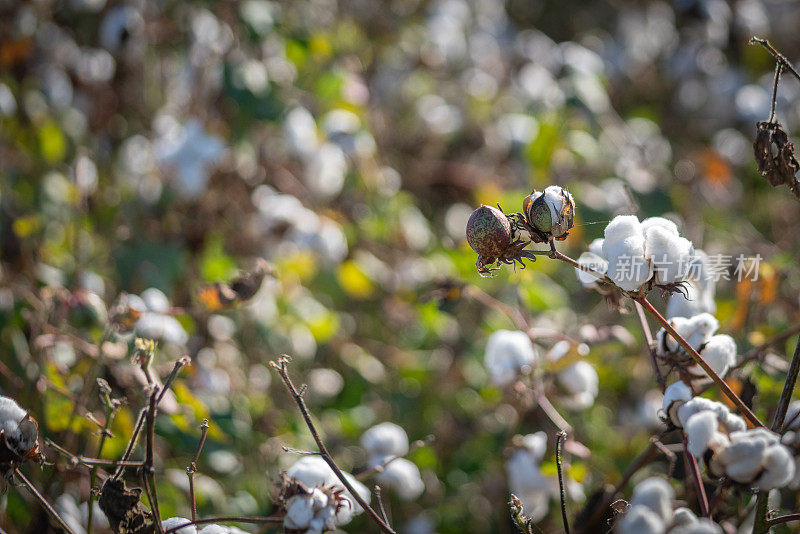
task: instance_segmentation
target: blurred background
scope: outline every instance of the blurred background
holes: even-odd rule
[[[757,281],[722,280],[716,291],[717,316],[743,352],[798,321],[798,202],[785,187],[773,188],[757,173],[751,149],[757,122],[769,116],[775,62],[763,48],[746,44],[752,34],[767,38],[792,61],[800,57],[800,5],[790,0],[561,1],[499,0],[378,1],[228,1],[0,0],[0,393],[13,397],[39,421],[40,438],[50,438],[74,453],[97,454],[97,426],[82,414],[105,414],[93,377],[103,377],[126,403],[115,416],[102,456],[120,456],[143,402],[143,377],[130,362],[133,338],[108,325],[123,291],[139,305],[138,335],[159,340],[155,369],[162,380],[183,353],[194,360],[179,376],[157,419],[156,458],[162,516],[188,515],[185,469],[193,455],[203,417],[212,425],[196,478],[199,515],[270,515],[278,474],[298,459],[280,446],[311,449],[314,444],[269,362],[284,352],[294,356],[291,374],[309,386],[308,400],[332,453],[345,469],[358,473],[366,464],[358,439],[372,425],[389,420],[403,427],[411,440],[432,438],[409,455],[424,480],[424,494],[408,500],[386,491],[394,526],[406,533],[511,532],[505,464],[517,435],[544,431],[550,436],[541,471],[552,477],[556,426],[530,402],[530,388],[493,386],[483,360],[488,336],[496,330],[519,328],[487,295],[514,308],[537,333],[535,350],[550,354],[543,373],[556,372],[565,351],[590,363],[600,379],[595,402],[573,404],[557,381],[546,381],[549,398],[576,432],[569,468],[573,515],[597,489],[615,482],[658,429],[659,397],[636,315],[621,315],[579,283],[571,267],[545,260],[483,280],[463,234],[469,213],[482,202],[516,212],[531,189],[556,184],[567,187],[577,202],[576,227],[560,248],[576,258],[615,214],[664,215],[678,222],[686,236],[709,254],[763,256]],[[81,523],[90,489],[89,476],[48,447],[42,447],[52,465],[23,469],[48,498]],[[273,266],[251,301],[230,308],[196,297],[203,288],[254,268],[259,257]],[[28,494],[11,487],[0,496],[0,525],[10,533],[44,531],[48,518]],[[782,385],[775,366],[750,365],[732,379],[739,392],[757,390],[756,409],[774,406]],[[800,82],[785,75],[778,91],[777,117],[792,136],[800,124]],[[561,528],[556,498],[541,523],[544,532]],[[345,529],[356,533],[371,528],[363,514]]]

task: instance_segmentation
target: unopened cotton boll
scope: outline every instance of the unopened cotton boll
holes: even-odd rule
[[[369,456],[403,456],[409,452],[409,441],[406,432],[402,427],[390,422],[385,422],[374,426],[369,429],[362,435],[361,444]]]
[[[641,505],[646,507],[653,511],[664,522],[668,524],[671,522],[673,513],[672,502],[676,496],[674,490],[665,479],[657,477],[650,477],[639,483],[634,489],[630,502],[631,506]]]
[[[493,383],[499,386],[505,386],[515,380],[520,373],[528,373],[538,359],[538,355],[530,339],[526,333],[521,331],[498,330],[491,335],[487,343],[484,361]]]
[[[407,501],[414,500],[422,494],[425,488],[419,469],[413,462],[403,458],[397,458],[386,465],[381,472],[379,472],[375,479],[382,485],[386,485],[396,492],[400,498]]]
[[[166,532],[166,530],[190,523],[191,523],[191,520],[185,518],[179,517],[172,517],[166,519],[162,521],[162,527]],[[174,534],[197,534],[197,529],[195,525],[191,524],[174,531]]]
[[[666,532],[666,526],[663,520],[654,511],[647,507],[642,505],[639,505],[630,507],[623,518],[616,523],[615,531],[619,534],[662,534]]]

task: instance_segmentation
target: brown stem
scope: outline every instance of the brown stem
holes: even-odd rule
[[[569,534],[570,531],[566,507],[566,495],[563,478],[562,455],[561,450],[563,441],[566,437],[566,432],[562,430],[557,434],[556,449],[556,459],[559,488],[559,494],[562,519],[565,533]]]
[[[700,509],[702,517],[709,517],[709,508],[708,501],[696,458],[688,451],[688,442],[686,437],[684,435],[683,442],[684,455],[694,482]]]
[[[666,385],[665,381],[658,364],[658,357],[655,350],[655,344],[650,327],[641,304],[635,301],[635,305],[640,322],[643,330],[650,355],[655,375],[658,383],[661,389],[662,393],[665,391]]]
[[[694,348],[679,334],[675,330],[672,326],[652,305],[644,296],[637,296],[634,300],[643,306],[642,307],[655,318],[670,335],[692,358],[708,375],[719,387],[723,393],[754,426],[759,427],[766,427],[744,403],[706,362]]]
[[[789,522],[800,521],[800,513],[792,513],[794,514],[789,514],[782,516],[777,517],[769,521],[768,523],[770,527]]]
[[[196,521],[197,517],[197,510],[194,487],[194,483],[193,479],[194,475],[197,471],[197,463],[206,439],[209,428],[208,420],[204,419],[200,427],[201,433],[200,439],[193,459],[187,469],[187,475],[189,483],[190,502],[192,517],[192,521]]]
[[[146,452],[145,461],[141,468],[143,484],[147,494],[155,520],[156,531],[160,534],[163,532],[161,522],[155,478],[154,461],[154,436],[155,418],[157,403],[162,397],[157,386],[155,387],[150,396],[150,401],[146,418]]]
[[[800,371],[800,337],[798,340],[790,365],[782,393],[780,398],[778,404],[771,427],[774,432],[778,432],[783,425],[788,408],[796,383],[798,375]]]
[[[39,491],[35,487],[21,472],[18,468],[14,468],[14,474],[20,480],[45,509],[52,518],[56,520],[61,527],[69,534],[75,534],[74,532],[65,521],[58,513],[55,509]]]
[[[749,44],[759,44],[771,53],[781,67],[787,71],[792,73],[799,81],[800,79],[800,73],[795,69],[790,61],[782,54],[776,50],[768,40],[754,36],[749,40]]]
[[[277,362],[270,362],[271,366],[277,369],[283,381],[299,409],[324,461],[328,464],[342,484],[377,526],[386,534],[395,534],[394,530],[380,516],[358,493],[332,458],[320,436],[311,418],[310,413],[301,394],[295,387],[288,374],[288,363],[291,358],[287,355],[282,355]]]

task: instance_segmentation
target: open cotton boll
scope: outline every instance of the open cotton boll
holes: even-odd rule
[[[603,247],[604,239],[600,238],[596,238],[590,243],[588,247],[588,251],[602,258],[604,256],[603,251]]]
[[[177,527],[184,524],[191,523],[191,520],[185,518],[179,517],[172,517],[166,519],[162,521],[162,527],[165,531],[169,529]],[[174,531],[174,534],[197,534],[197,529],[195,525],[189,525]]]
[[[612,247],[617,244],[632,236],[644,237],[641,224],[636,216],[632,215],[622,215],[614,218],[606,227],[604,233],[605,238],[602,244],[603,256],[609,258]]]
[[[237,527],[233,526],[227,526],[214,524],[210,524],[199,530],[199,534],[248,534],[247,532]]]
[[[732,337],[727,335],[722,334],[711,337],[700,352],[701,355],[708,365],[721,377],[725,376],[730,367],[734,365],[736,361],[737,346]],[[688,371],[697,376],[707,376],[704,370],[698,365],[694,365]]]
[[[409,452],[409,443],[407,435],[403,428],[391,422],[385,422],[374,426],[369,429],[362,435],[361,442],[362,448],[371,456],[403,456]]]
[[[584,252],[577,260],[579,264],[584,266],[591,270],[604,275],[608,269],[608,262],[598,255],[592,252]],[[595,287],[600,280],[594,273],[575,268],[578,279],[584,287],[591,288]]]
[[[18,405],[17,402],[10,398],[5,396],[0,396],[0,430],[5,430],[9,432],[16,429],[19,423],[28,413]]]
[[[714,316],[708,313],[702,313],[689,319],[686,332],[684,336],[691,346],[697,349],[704,343],[708,342],[711,337],[719,328],[719,322]]]
[[[537,464],[543,459],[546,452],[547,444],[547,434],[543,431],[540,431],[523,436],[521,440],[521,444],[525,451],[533,458]]]
[[[320,534],[326,530],[333,530],[336,526],[335,520],[337,503],[335,498],[331,497],[319,488],[315,488],[308,493],[295,495],[289,499],[286,505],[286,514],[284,518],[284,528],[289,529],[303,530],[305,534]]]
[[[542,519],[547,515],[549,505],[548,501],[557,481],[552,477],[545,476],[541,470],[540,465],[541,458],[537,458],[525,449],[517,449],[506,462],[506,467],[509,484],[509,490],[521,500],[525,509],[525,514],[536,522]]]
[[[648,507],[640,505],[630,507],[622,519],[617,522],[615,530],[618,534],[662,534],[666,532],[666,526],[662,518]]]
[[[604,252],[608,262],[608,270],[607,274],[617,286],[627,291],[636,291],[652,276],[650,266],[644,257],[644,238],[640,235],[632,235],[610,245],[608,236],[603,245]]]
[[[654,272],[656,284],[671,284],[683,281],[686,277],[689,265],[694,254],[693,245],[689,240],[674,234],[669,230],[661,226],[651,226],[645,234],[645,256],[650,262]]]
[[[718,426],[718,420],[715,414],[710,411],[702,411],[691,416],[687,421],[684,430],[687,437],[687,448],[689,452],[697,458],[700,458],[708,448],[709,442],[714,438],[717,433]]]
[[[707,518],[700,518],[691,523],[675,527],[674,527],[669,530],[669,534],[723,534],[723,530],[721,526],[715,523],[711,520]]]
[[[725,472],[731,479],[743,483],[752,483],[762,470],[766,451],[769,446],[778,444],[778,435],[762,429],[752,429],[743,431],[731,432],[730,437],[730,445],[716,452],[719,461],[723,464]]]
[[[716,304],[714,300],[714,289],[712,285],[710,290],[701,290],[696,282],[690,280],[685,287],[685,294],[681,292],[673,293],[669,298],[666,311],[666,317],[670,319],[677,317],[689,317],[704,313],[714,313],[716,310]]]
[[[349,522],[354,515],[360,514],[363,510],[350,493],[345,490],[341,482],[325,461],[320,456],[305,456],[296,461],[286,472],[287,476],[296,480],[308,488],[333,486],[344,490],[343,494],[348,503],[344,506],[340,506],[336,514],[336,525],[343,525]],[[371,494],[365,486],[348,473],[344,473],[345,477],[362,499],[368,503],[371,499]]]
[[[764,472],[754,484],[761,489],[768,490],[783,487],[787,485],[794,479],[795,473],[795,463],[791,453],[787,447],[779,444],[775,444],[767,448],[763,461]]]
[[[642,505],[648,508],[657,514],[662,521],[667,524],[671,522],[673,514],[672,503],[675,497],[674,489],[670,485],[665,479],[658,477],[650,477],[639,483],[634,489],[630,502],[632,506]]]
[[[641,229],[646,238],[649,230],[656,228],[658,228],[671,234],[676,237],[680,235],[677,225],[674,222],[662,217],[650,217],[641,221]]]
[[[485,359],[485,364],[493,383],[499,386],[505,386],[515,380],[520,373],[527,373],[538,359],[538,355],[530,339],[526,333],[521,331],[497,330],[489,338],[486,346]]]
[[[714,413],[718,421],[724,428],[727,432],[733,432],[743,430],[747,428],[745,421],[740,417],[734,414],[723,404],[701,397],[695,397],[678,408],[676,426],[685,427],[690,417],[700,412],[707,411]]]
[[[375,479],[382,485],[386,485],[395,491],[400,498],[407,501],[414,500],[422,494],[425,488],[419,469],[413,462],[403,458],[398,458],[388,463],[381,472],[379,472]]]
[[[560,384],[571,396],[568,403],[575,409],[583,409],[587,408],[593,404],[598,392],[599,379],[596,371],[592,365],[585,361],[578,361],[558,373],[558,380]]]

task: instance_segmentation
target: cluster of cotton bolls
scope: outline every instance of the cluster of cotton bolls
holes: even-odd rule
[[[717,319],[708,313],[702,313],[689,318],[681,317],[674,317],[670,319],[670,323],[677,333],[687,341],[702,357],[709,366],[721,377],[725,376],[729,369],[736,363],[737,347],[735,342],[731,336],[723,334],[715,334],[720,325]],[[670,365],[674,365],[686,372],[693,382],[708,379],[706,372],[690,358],[683,348],[662,328],[657,335],[656,355]]]
[[[306,492],[290,498],[286,504],[286,517],[283,525],[289,528],[315,534],[329,528],[342,526],[350,522],[353,517],[364,511],[355,499],[344,487],[329,465],[320,456],[306,456],[296,461],[285,473],[289,479],[302,485]],[[361,498],[366,502],[370,502],[371,494],[367,487],[357,480],[350,473],[344,473],[345,477]],[[341,491],[340,497],[332,498],[330,497]],[[322,495],[326,495],[326,499],[322,499]],[[322,490],[315,493],[315,489]],[[330,512],[334,512],[331,519]]]
[[[226,526],[215,524],[204,525],[200,528],[193,524],[190,524],[191,520],[180,517],[171,517],[162,521],[162,527],[165,531],[177,527],[181,527],[174,531],[175,534],[246,534],[246,531],[234,526]],[[182,527],[182,525],[188,525]]]
[[[559,489],[557,477],[544,473],[541,467],[547,448],[547,436],[545,432],[541,431],[535,433],[514,437],[515,449],[506,462],[506,468],[510,492],[519,498],[523,505],[525,515],[534,521],[538,521],[544,518],[548,513],[550,501],[559,499]],[[582,501],[584,497],[582,484],[567,476],[565,486],[571,501]]]
[[[593,271],[606,276],[617,286],[626,291],[637,291],[649,282],[657,286],[669,286],[682,282],[687,278],[689,267],[695,256],[695,251],[691,242],[680,236],[676,223],[660,217],[651,217],[640,222],[636,215],[616,216],[606,227],[604,239],[594,241],[590,246],[590,250],[581,255],[578,262]],[[590,272],[575,268],[580,281],[587,287],[597,287],[603,281]]]
[[[652,477],[642,481],[635,487],[627,510],[622,518],[618,520],[615,526],[615,532],[622,534],[663,534],[668,532],[672,534],[723,534],[722,528],[711,520],[707,518],[699,518],[688,508],[682,507],[675,509],[673,503],[675,496],[674,490],[664,478]]]
[[[723,404],[700,397],[692,397],[690,389],[682,382],[677,382],[667,387],[662,410],[676,427],[682,428],[687,437],[687,450],[696,457],[702,459],[708,450],[713,454],[707,460],[708,470],[716,476],[725,476],[738,483],[766,490],[787,486],[794,478],[795,462],[789,448],[781,444],[779,435],[764,428],[747,429],[744,419],[730,412]]]
[[[402,427],[390,422],[384,422],[370,428],[362,435],[361,445],[368,455],[367,468],[377,469],[376,481],[383,486],[390,488],[403,500],[414,500],[422,494],[425,488],[419,469],[414,463],[402,457],[409,453],[409,442],[406,432]]]

